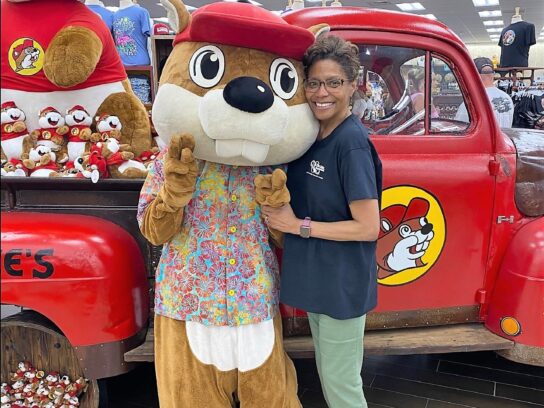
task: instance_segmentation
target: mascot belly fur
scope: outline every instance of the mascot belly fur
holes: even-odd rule
[[[180,0],[161,0],[177,33],[172,52],[164,68],[153,110],[153,122],[159,135],[169,147],[152,165],[140,196],[138,217],[142,232],[153,244],[164,244],[162,256],[156,271],[155,324],[155,361],[161,407],[233,407],[234,394],[245,407],[299,407],[294,367],[283,348],[278,296],[278,267],[256,199],[254,180],[257,175],[270,173],[272,168],[300,157],[316,139],[318,126],[304,97],[302,59],[305,50],[314,40],[313,31],[291,26],[272,13],[247,3],[216,3],[201,7],[190,17]]]
[[[50,0],[16,1],[1,0],[1,55],[1,101],[13,101],[26,114],[29,131],[36,129],[40,111],[45,107],[52,106],[64,113],[76,105],[81,105],[92,117],[105,113],[118,116],[125,125],[121,143],[131,144],[136,155],[151,148],[150,128],[145,107],[132,92],[123,66],[115,48],[111,34],[99,16],[77,0]]]

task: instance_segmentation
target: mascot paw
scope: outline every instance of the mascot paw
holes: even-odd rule
[[[193,154],[195,143],[193,136],[189,134],[185,134],[175,136],[171,139],[164,166],[165,183],[163,187],[163,201],[170,206],[179,208],[185,206],[191,199],[195,186],[198,173],[198,168]]]
[[[287,177],[284,171],[280,169],[276,169],[271,175],[259,175],[255,178],[254,183],[256,187],[256,200],[259,205],[267,205],[273,207],[280,207],[290,202],[290,194],[286,186]]]

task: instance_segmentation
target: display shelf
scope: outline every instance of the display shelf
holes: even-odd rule
[[[157,89],[158,91],[159,80],[164,64],[166,60],[170,54],[173,48],[172,44],[175,37],[175,35],[155,35],[151,37],[151,50],[152,64],[155,69],[153,71],[153,89],[155,93]],[[155,95],[153,92],[153,99]]]
[[[126,72],[128,77],[135,76],[144,76],[149,78],[150,92],[151,104],[144,103],[144,105],[151,105],[154,99],[155,94],[154,81],[154,71],[155,71],[151,65],[136,65],[132,66],[124,66]],[[147,110],[151,109],[146,106]]]
[[[544,72],[544,67],[500,67],[495,69],[495,80],[513,80],[530,81],[529,86],[534,82],[535,71],[543,70]]]

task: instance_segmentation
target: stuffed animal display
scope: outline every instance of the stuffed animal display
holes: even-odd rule
[[[165,407],[232,407],[236,396],[243,407],[300,407],[294,367],[283,348],[281,322],[278,305],[278,266],[256,198],[254,180],[257,175],[271,173],[273,169],[301,156],[315,140],[319,128],[304,97],[302,57],[307,47],[313,43],[317,28],[308,30],[290,25],[271,12],[247,3],[218,2],[201,7],[190,16],[181,0],[161,0],[176,31],[173,50],[162,72],[159,89],[153,108],[153,123],[159,136],[169,147],[152,164],[140,196],[138,216],[141,231],[151,243],[164,245],[156,276],[155,317],[155,362],[160,404]],[[283,193],[275,196],[274,204],[281,205],[289,200],[285,187],[285,179],[277,176],[274,182]]]
[[[1,0],[1,63],[1,101],[11,101],[26,114],[26,125],[29,132],[39,130],[43,136],[46,129],[55,129],[59,133],[59,126],[42,125],[42,120],[71,110],[78,105],[83,106],[90,118],[107,113],[118,117],[123,124],[120,141],[131,146],[136,157],[153,146],[146,108],[132,92],[127,76],[116,49],[110,32],[99,16],[78,0],[41,0],[17,1]],[[42,111],[46,107],[53,107],[48,112]],[[58,157],[59,162],[63,161],[65,157]],[[6,155],[8,159],[14,156]]]
[[[82,377],[72,381],[68,375],[61,375],[53,370],[46,375],[44,371],[34,368],[30,362],[24,361],[19,363],[15,372],[11,373],[10,379],[10,383],[2,383],[0,386],[0,408],[8,407],[13,408],[18,407],[47,408],[75,408],[80,406],[80,401],[81,395],[88,389],[88,380]]]
[[[2,103],[0,111],[1,139],[1,152],[2,164],[12,159],[19,160],[27,155],[32,145],[32,138],[29,137],[25,121],[26,117],[25,113],[17,107],[13,101],[7,101]]]
[[[145,178],[150,164],[156,158],[159,151],[157,146],[142,152],[136,159],[131,145],[121,143],[123,126],[118,116],[105,114],[96,117],[96,123],[92,124],[92,119],[86,109],[80,105],[76,105],[69,109],[64,117],[55,107],[44,107],[40,112],[38,123],[40,127],[32,131],[30,135],[26,132],[25,115],[11,100],[3,104],[2,117],[2,177],[9,177],[62,177],[90,179],[94,182],[104,178]]]

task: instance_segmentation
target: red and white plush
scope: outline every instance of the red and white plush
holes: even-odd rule
[[[55,152],[52,151],[50,147],[43,145],[39,145],[30,150],[28,159],[23,160],[24,165],[29,171],[30,177],[56,177],[60,176],[59,171],[59,167],[56,162],[56,157]]]
[[[92,132],[91,128],[92,118],[84,107],[80,105],[76,105],[66,111],[65,122],[69,129],[67,147],[69,161],[74,161],[79,156],[90,149],[90,140]]]
[[[144,164],[145,167],[149,169],[150,166],[156,158],[160,151],[158,147],[153,147],[151,150],[142,152],[136,159],[138,161]]]
[[[28,133],[25,121],[26,117],[25,113],[20,109],[16,105],[13,101],[7,101],[1,104],[0,111],[0,122],[1,126],[0,130],[1,138],[2,160],[7,161],[14,159],[21,159],[26,151],[27,154],[32,145],[32,141]]]
[[[97,143],[97,147],[100,148],[101,156],[105,157],[110,177],[115,178],[146,178],[148,170],[144,164],[136,160],[133,160],[134,156],[132,152],[123,150],[122,145],[120,145],[118,140],[114,138],[110,138],[103,142]]]
[[[37,145],[49,147],[53,152],[57,152],[57,161],[60,163],[64,163],[68,161],[68,157],[64,135],[68,133],[69,129],[65,124],[65,120],[58,110],[50,106],[41,110],[40,113],[38,123],[40,127],[32,132],[31,135],[36,138]]]
[[[110,138],[120,140],[121,136],[122,123],[118,117],[114,115],[103,114],[95,118],[96,124],[96,128],[97,132],[93,135],[92,140],[93,142],[104,141]]]
[[[82,0],[1,0],[0,46],[2,57],[0,61],[0,92],[2,101],[12,100],[28,115],[27,125],[30,132],[39,127],[37,118],[40,110],[45,106],[53,106],[63,113],[77,104],[83,105],[92,117],[106,113],[117,115],[127,124],[123,130],[122,143],[130,144],[137,155],[152,147],[146,108],[132,91],[124,68],[110,31],[97,14],[87,7]]]

